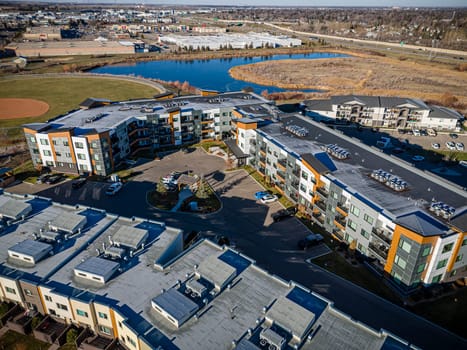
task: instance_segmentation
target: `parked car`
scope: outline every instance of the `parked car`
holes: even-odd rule
[[[392,152],[394,154],[399,154],[404,152],[404,149],[400,148],[401,147],[397,147],[393,149]]]
[[[426,129],[421,129],[420,131],[420,135],[423,136],[428,136],[428,133]]]
[[[105,193],[105,194],[110,196],[114,195],[120,191],[123,186],[124,185],[120,182],[114,182],[116,183],[112,183],[107,189]]]
[[[450,150],[456,150],[455,143],[451,141],[447,141],[449,142],[446,142],[446,147]]]
[[[46,180],[47,182],[47,179],[52,175],[50,174],[43,174],[41,175],[37,178],[36,183],[39,184],[45,183]]]
[[[63,175],[64,174],[54,174],[46,179],[45,182],[47,184],[53,184],[57,183],[62,179]]]
[[[449,136],[454,139],[457,139],[458,137],[459,136],[455,133],[450,133]]]
[[[416,155],[412,157],[412,160],[416,162],[419,162],[424,160],[425,158],[423,156],[419,155]]]
[[[416,129],[412,129],[414,130],[412,131],[414,136],[421,136],[421,134],[420,130]]]
[[[275,195],[268,194],[264,196],[259,200],[264,204],[271,203],[277,201],[278,199],[279,198]]]
[[[303,250],[305,250],[310,247],[316,245],[320,243],[324,240],[323,236],[321,234],[317,234],[313,233],[307,236],[303,239],[298,242],[298,247]]]
[[[256,200],[260,200],[263,197],[270,194],[268,191],[259,191],[254,194],[254,196]]]
[[[77,189],[82,187],[87,181],[87,179],[85,178],[80,178],[72,182],[72,185],[71,185],[73,189]]]
[[[463,160],[461,161],[459,161],[459,165],[467,168],[467,161]]]
[[[428,131],[427,132],[429,136],[437,136],[437,133],[434,129],[430,128],[426,130]]]
[[[432,143],[431,146],[433,149],[440,149],[440,144],[438,143]]]
[[[277,222],[289,217],[293,217],[297,212],[297,208],[295,207],[290,207],[286,209],[283,209],[271,215],[272,218],[274,222]]]
[[[464,149],[464,144],[460,142],[457,142],[455,145],[456,149],[459,151],[463,151]]]

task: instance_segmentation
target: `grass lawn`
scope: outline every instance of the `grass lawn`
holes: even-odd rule
[[[204,141],[197,144],[193,145],[193,147],[201,147],[207,152],[209,152],[209,148],[212,147],[218,147],[225,151],[226,152],[228,152],[228,149],[224,142],[220,141]]]
[[[122,80],[114,80],[102,78],[92,78],[85,77],[81,78],[55,78],[6,80],[0,80],[0,96],[3,98],[28,98],[41,100],[49,104],[49,111],[40,117],[0,120],[0,128],[13,127],[19,126],[25,123],[44,121],[51,118],[77,108],[82,101],[89,97],[102,98],[118,101],[132,98],[147,97],[151,97],[159,91],[146,85],[136,83]]]
[[[465,287],[453,295],[446,296],[431,302],[418,304],[411,308],[415,313],[444,327],[458,334],[463,337],[467,337],[467,334],[465,310],[467,310],[467,289]]]
[[[44,350],[49,348],[50,344],[40,341],[31,336],[23,335],[10,330],[0,338],[0,349],[5,350],[37,350],[41,349]]]

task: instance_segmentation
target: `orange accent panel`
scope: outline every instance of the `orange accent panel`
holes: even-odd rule
[[[321,185],[320,180],[320,174],[309,164],[306,161],[302,160],[303,165],[309,170],[313,173],[314,177],[315,177],[316,183],[315,187],[319,187]]]
[[[348,216],[348,213],[347,213],[342,209],[338,206],[336,206],[337,211],[340,211],[338,212],[345,216]]]
[[[247,123],[237,122],[237,128],[239,128],[245,130],[252,130],[257,129],[257,123]]]
[[[234,117],[238,118],[242,118],[243,116],[241,113],[235,110],[233,110],[232,113]]]
[[[113,309],[111,308],[109,308],[109,311],[111,319],[112,326],[113,328],[114,338],[118,339],[117,324],[115,319],[115,315]]]
[[[23,130],[25,133],[33,134],[37,134],[37,132],[38,131],[27,128],[24,127]]]
[[[47,309],[46,304],[41,290],[40,286],[37,286],[38,293],[42,304],[43,308],[45,314],[48,314],[48,307]]]

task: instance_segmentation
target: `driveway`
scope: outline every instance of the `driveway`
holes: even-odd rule
[[[164,221],[167,225],[181,228],[188,232],[193,230],[202,231],[204,236],[211,237],[218,235],[226,236],[235,243],[236,249],[256,260],[260,267],[287,280],[293,280],[333,301],[336,306],[344,312],[376,329],[384,328],[408,340],[414,344],[427,349],[450,348],[467,348],[465,341],[443,329],[339,277],[306,262],[309,257],[316,252],[297,250],[297,242],[309,233],[308,229],[295,218],[287,219],[277,223],[272,222],[270,215],[282,207],[278,202],[264,205],[254,199],[254,193],[263,188],[243,170],[230,172],[225,171],[226,165],[224,160],[215,156],[207,155],[201,148],[191,153],[187,154],[179,152],[168,155],[161,160],[149,162],[134,168],[142,173],[126,184],[122,190],[114,197],[107,197],[104,193],[107,184],[89,182],[79,190],[72,190],[70,182],[47,188],[37,187],[37,194],[51,198],[55,201],[72,204],[78,203],[104,209],[109,212],[129,217],[135,216]],[[173,170],[190,170],[203,175],[216,191],[222,200],[222,209],[216,213],[201,215],[182,213],[162,212],[150,206],[145,200],[147,192],[153,189],[159,178]],[[8,188],[12,192],[30,191],[35,192],[36,185],[23,185]]]

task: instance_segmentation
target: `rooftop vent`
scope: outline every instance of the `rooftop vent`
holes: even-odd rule
[[[348,159],[350,157],[350,153],[346,150],[342,148],[337,145],[333,144],[328,144],[330,145],[326,145],[325,148],[326,152],[332,156],[340,160]]]
[[[85,122],[88,123],[92,123],[108,115],[107,113],[100,113],[98,114],[85,119]]]
[[[295,125],[287,125],[285,128],[287,131],[299,137],[304,137],[308,135],[309,133],[308,129]]]
[[[408,189],[408,183],[403,180],[402,179],[387,172],[381,169],[377,169],[379,170],[374,170],[370,175],[370,177],[392,189],[395,191],[399,192],[404,191]]]
[[[441,217],[445,219],[448,219],[453,216],[455,212],[455,208],[448,205],[442,202],[434,202],[430,204],[429,210],[435,213],[436,215]]]

